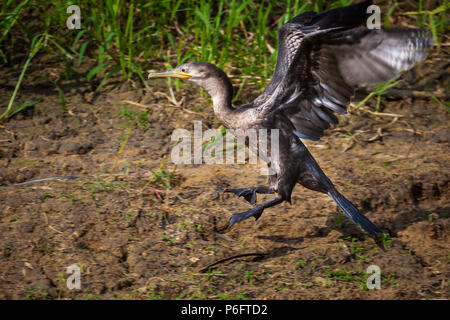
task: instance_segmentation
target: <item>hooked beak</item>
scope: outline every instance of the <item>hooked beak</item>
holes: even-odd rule
[[[167,77],[184,79],[188,79],[192,76],[190,74],[176,70],[168,70],[170,71],[149,73],[148,78],[148,79],[153,78],[160,78]]]

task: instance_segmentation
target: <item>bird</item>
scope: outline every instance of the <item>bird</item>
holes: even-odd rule
[[[225,72],[213,64],[206,62],[188,62],[168,71],[149,73],[148,79],[170,77],[188,80],[203,88],[212,98],[214,113],[227,129],[277,129],[279,133],[279,159],[269,159],[268,166],[274,173],[268,176],[268,186],[256,186],[239,188],[219,189],[218,192],[232,193],[243,198],[254,206],[250,210],[233,214],[229,220],[228,227],[251,217],[259,220],[264,210],[284,202],[291,202],[291,195],[295,186],[299,184],[306,188],[326,194],[332,199],[347,217],[376,240],[384,233],[340,192],[326,175],[301,140],[319,140],[330,126],[339,123],[336,114],[345,114],[355,90],[361,85],[386,82],[412,67],[419,61],[424,60],[433,44],[433,38],[426,30],[401,27],[370,29],[364,25],[369,17],[368,8],[373,2],[367,0],[359,3],[318,13],[312,11],[300,14],[286,22],[278,31],[278,46],[276,63],[272,78],[262,93],[251,102],[239,107],[232,106],[233,90],[232,84]],[[275,194],[273,199],[256,205],[256,194]]]

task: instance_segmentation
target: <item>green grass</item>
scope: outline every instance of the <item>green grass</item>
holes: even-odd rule
[[[16,113],[27,108],[28,107],[33,105],[37,103],[36,101],[32,102],[26,102],[17,107],[15,110],[11,110],[20,86],[22,82],[25,75],[27,69],[31,61],[38,52],[42,47],[45,36],[41,34],[37,34],[39,35],[34,36],[31,42],[30,52],[25,62],[14,90],[11,97],[8,105],[6,109],[0,116],[0,120],[5,117],[10,118]]]
[[[162,185],[168,190],[172,189],[172,182],[175,177],[177,168],[176,166],[170,171],[166,168],[165,164],[166,162],[166,158],[163,158],[159,168],[156,170],[150,169],[150,170],[153,175],[151,179],[147,182],[144,188],[146,188],[153,184],[156,185]]]
[[[369,100],[374,97],[376,98],[376,103],[375,110],[377,113],[380,109],[382,98],[382,96],[386,94],[388,89],[395,87],[400,81],[401,80],[396,80],[396,78],[392,78],[387,82],[383,84],[379,84],[377,85],[377,89],[371,92],[362,100],[357,104],[357,108],[362,106]]]
[[[138,128],[146,130],[150,128],[150,124],[148,120],[148,110],[140,112],[132,111],[128,105],[124,104],[122,104],[122,109],[120,113],[120,116],[124,119],[128,120],[128,124],[127,127],[135,123],[138,127]]]
[[[433,36],[435,44],[440,48],[442,41],[444,33],[448,30],[448,24],[450,20],[448,17],[447,12],[450,8],[450,2],[447,0],[443,1],[444,3],[436,8],[429,10],[424,10],[424,0],[419,0],[417,10],[413,11],[403,12],[402,15],[415,16],[416,22],[419,27],[429,29]]]
[[[98,175],[95,179],[91,179],[80,185],[77,185],[73,188],[78,189],[90,191],[93,194],[110,190],[115,189],[119,189],[127,186],[130,184],[127,182],[122,183],[108,182],[104,180],[104,179],[99,176]]]
[[[4,0],[0,10],[0,63],[12,66],[21,70],[8,104],[0,115],[0,119],[6,119],[14,114],[38,102],[34,100],[15,105],[17,94],[26,76],[39,77],[53,84],[60,98],[62,108],[66,108],[66,99],[61,82],[71,80],[75,74],[82,74],[84,81],[90,82],[95,90],[99,91],[112,81],[138,80],[147,88],[146,75],[148,69],[157,70],[169,68],[187,61],[205,61],[214,63],[233,76],[239,77],[242,81],[235,99],[239,96],[244,85],[262,89],[269,81],[276,61],[277,33],[280,26],[295,15],[311,10],[322,11],[352,4],[354,0],[338,0],[334,1],[316,0],[305,1],[299,0],[254,2],[249,0],[220,0],[216,1],[198,0],[167,0],[157,1],[135,0],[126,1],[116,0],[87,1],[75,0],[69,3],[81,6],[81,29],[69,30],[66,26],[68,1]],[[448,1],[438,7],[426,10],[428,2],[420,0],[417,5],[395,2],[389,7],[381,7],[385,25],[389,25],[390,16],[403,14],[408,21],[431,30],[437,44],[441,45],[449,20],[446,15],[449,5]],[[29,66],[35,64],[38,56],[51,55],[59,74],[53,79],[38,73],[28,74]],[[19,51],[26,53],[23,60],[15,58]],[[177,91],[180,84],[177,80],[173,82]],[[16,48],[19,43],[25,43],[24,47]],[[379,100],[382,94],[375,94]]]
[[[29,287],[25,289],[26,295],[25,299],[28,300],[44,300],[51,299],[51,298],[48,291],[40,285],[35,286],[37,287]]]

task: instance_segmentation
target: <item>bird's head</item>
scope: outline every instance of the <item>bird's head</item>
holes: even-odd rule
[[[223,80],[229,82],[228,78],[224,72],[220,69],[214,65],[209,63],[203,62],[189,62],[179,66],[172,70],[161,72],[153,72],[148,74],[148,79],[154,78],[158,78],[169,77],[174,78],[185,79],[193,82],[207,90],[211,94],[210,90],[217,80]]]

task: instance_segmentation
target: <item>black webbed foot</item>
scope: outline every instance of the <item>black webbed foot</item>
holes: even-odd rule
[[[232,193],[240,197],[242,197],[248,202],[253,205],[257,204],[256,203],[256,188],[254,187],[252,188],[245,188],[227,189],[223,190],[223,192]]]
[[[263,187],[258,187],[239,188],[231,189],[220,189],[214,192],[215,193],[233,193],[238,196],[243,198],[250,203],[250,204],[255,205],[257,200],[256,193],[267,194],[269,194],[274,193],[273,189],[269,187]]]
[[[259,206],[246,211],[241,213],[233,214],[231,218],[229,223],[228,228],[231,228],[234,224],[244,220],[253,216],[255,219],[255,221],[259,219],[259,218],[262,214],[264,208],[259,208]]]
[[[231,228],[234,224],[242,221],[253,216],[257,221],[262,214],[264,210],[265,209],[281,203],[284,200],[280,197],[277,197],[273,199],[255,207],[247,211],[241,213],[233,214],[230,220],[228,228]]]

